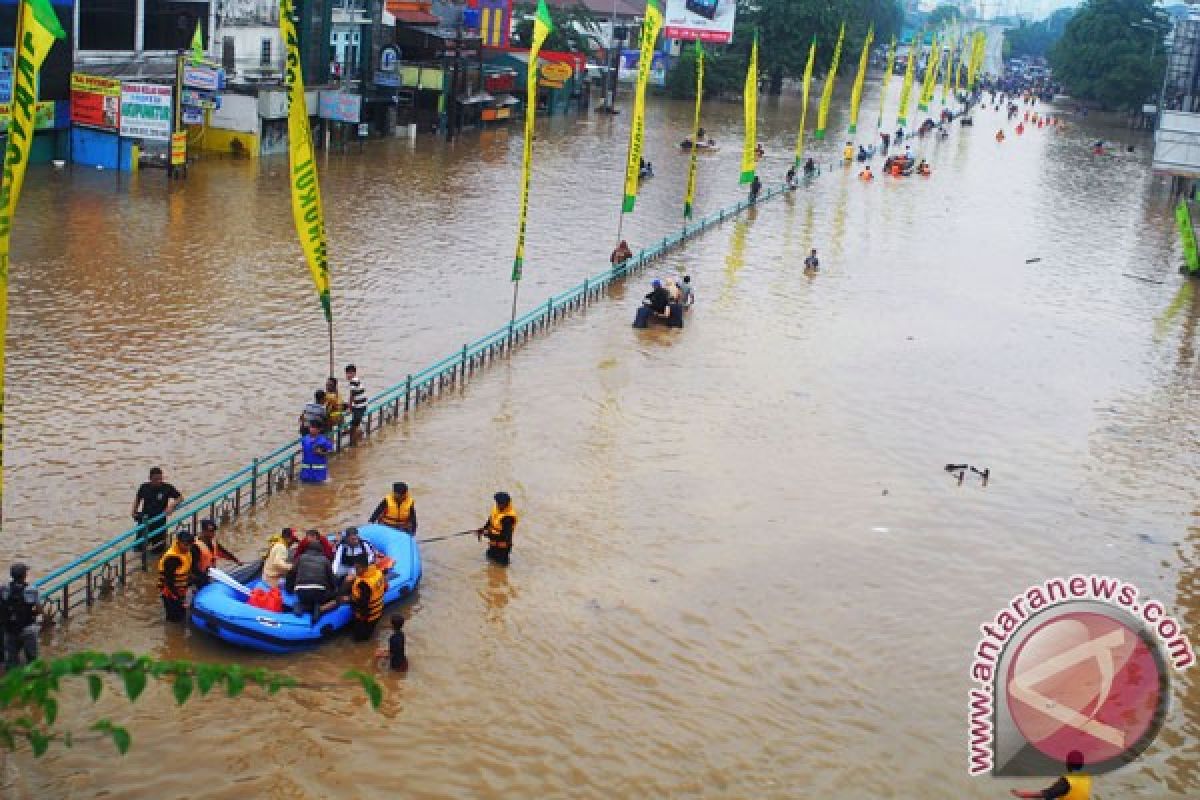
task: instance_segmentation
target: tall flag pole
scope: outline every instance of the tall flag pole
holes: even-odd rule
[[[3,427],[5,354],[6,344],[8,279],[11,229],[23,182],[34,137],[37,100],[38,74],[47,55],[56,40],[64,39],[66,35],[49,0],[21,0],[17,9],[14,40],[15,46],[10,107],[11,111],[0,181],[0,500],[3,494]]]
[[[922,29],[913,39],[910,44],[904,77],[902,84],[897,115],[897,125],[901,128],[907,127],[908,123],[907,114],[908,104],[914,81],[916,63],[919,57],[920,49],[923,42],[924,34]]]
[[[704,84],[705,53],[701,42],[698,38],[695,43],[696,79],[696,99],[691,140],[693,145],[691,149],[684,205],[684,220],[690,220],[693,216],[698,166],[699,136]]]
[[[636,83],[622,209],[618,229],[618,241],[620,237],[624,216],[634,210],[639,186],[645,127],[645,93],[649,80],[654,49],[663,21],[663,16],[657,0],[648,0],[642,27],[637,78]]]
[[[334,376],[333,322],[331,304],[331,284],[327,242],[313,141],[305,95],[294,13],[293,0],[280,0],[280,30],[286,54],[285,71],[285,86],[287,90],[289,151],[289,174],[294,224],[327,322],[329,345],[329,375]]]
[[[877,122],[877,128],[882,130],[883,117],[889,83],[893,72],[895,62],[897,42],[894,35],[891,40],[884,74],[881,87],[879,112]]]
[[[824,139],[827,118],[837,73],[845,32],[845,23],[842,22],[833,55],[830,68],[826,76],[818,112],[818,118],[814,138],[819,141]]]
[[[796,145],[794,167],[800,168],[803,158],[803,150],[805,130],[812,78],[816,53],[816,36],[814,35],[811,43],[803,77],[802,100],[802,109]]]
[[[540,0],[535,17],[527,71],[525,120],[518,234],[511,280],[514,285],[510,325],[515,320],[519,288],[523,272],[533,143],[537,105],[538,69],[538,59],[542,45],[554,26],[545,0]]]
[[[922,112],[927,112],[929,108],[929,103],[932,97],[941,58],[941,45],[936,34],[932,38],[930,55],[926,65],[926,73],[918,99],[918,109]]]
[[[858,70],[852,90],[848,133],[852,134],[856,133],[864,83],[866,76],[870,49],[873,43],[874,35],[872,24],[868,30],[866,37],[863,42]]]

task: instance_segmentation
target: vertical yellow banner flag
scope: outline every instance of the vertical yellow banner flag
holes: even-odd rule
[[[280,0],[280,30],[285,52],[285,86],[287,90],[289,177],[294,223],[327,323],[332,324],[330,285],[330,274],[327,243],[312,135],[306,101],[295,22],[293,0]]]
[[[937,77],[938,67],[941,57],[941,45],[935,33],[932,38],[929,58],[926,63],[926,73],[918,99],[918,109],[926,113],[929,109],[929,103],[932,98],[934,85]]]
[[[512,282],[518,282],[522,279],[524,257],[531,170],[532,150],[537,105],[538,59],[542,45],[554,26],[544,0],[539,0],[533,31],[533,39],[527,69],[526,99],[521,188],[519,210],[519,223],[515,257],[511,278]]]
[[[644,140],[645,118],[645,94],[649,79],[654,51],[654,46],[663,23],[663,16],[657,0],[648,0],[642,30],[637,77],[635,91],[622,213],[628,213],[634,210],[640,179],[640,172]]]
[[[987,36],[985,31],[977,31],[975,35],[976,39],[977,56],[975,65],[970,76],[969,86],[969,90],[974,91],[979,76],[982,71],[984,61],[986,54],[986,44]]]
[[[952,42],[950,53],[946,61],[947,71],[942,78],[941,106],[945,106],[947,101],[947,97],[951,82],[951,76],[948,71],[956,64],[956,60],[958,53],[958,47],[956,42]]]
[[[922,29],[910,42],[904,77],[902,84],[897,115],[897,126],[902,128],[908,125],[907,110],[914,80],[916,65],[920,55],[920,50],[923,43],[924,34]]]
[[[963,66],[964,54],[966,56],[967,44],[965,39],[958,44],[958,58],[955,64],[952,79],[952,85],[951,89],[955,103],[957,104],[960,85],[960,76]]]
[[[696,75],[696,99],[691,140],[693,144],[690,155],[684,207],[684,215],[685,221],[693,217],[698,166],[699,138],[704,82],[704,64],[705,54],[701,41],[697,39],[695,45]]]
[[[897,43],[895,37],[893,36],[890,43],[886,64],[885,71],[881,84],[879,112],[877,122],[877,128],[882,130],[883,117],[889,84],[894,70]]]
[[[1176,209],[1176,219],[1180,234],[1184,253],[1186,270],[1190,274],[1195,274],[1200,268],[1200,256],[1197,251],[1197,244],[1187,200],[1181,197]]]
[[[754,37],[744,85],[744,103],[745,131],[740,178],[740,185],[753,182],[757,167],[756,149],[757,145],[757,101],[758,79],[758,35],[756,30]]]
[[[870,49],[873,43],[873,25],[868,30],[866,37],[863,42],[858,69],[852,91],[848,132],[852,134],[856,133],[864,83],[866,76]]]
[[[13,57],[11,98],[3,98],[10,102],[10,113],[0,186],[0,502],[3,495],[3,432],[4,382],[7,318],[7,302],[11,229],[34,138],[37,100],[38,73],[55,40],[65,39],[65,32],[48,0],[22,0],[17,10]]]
[[[845,32],[845,23],[843,22],[840,27],[839,35],[836,42],[830,68],[826,76],[818,112],[818,118],[814,138],[818,140],[824,140],[827,119],[838,68]]]
[[[811,84],[816,54],[816,39],[815,34],[811,43],[803,77],[802,94],[802,108],[795,152],[794,166],[800,168],[803,158],[803,150],[807,113],[809,102]]]

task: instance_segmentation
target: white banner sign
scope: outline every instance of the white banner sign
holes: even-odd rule
[[[732,40],[737,0],[667,0],[665,13],[664,34],[666,38],[682,40],[698,40],[709,43],[727,43]]]
[[[172,86],[141,83],[123,83],[121,89],[121,103],[120,136],[125,137],[152,140],[169,141],[172,130]]]

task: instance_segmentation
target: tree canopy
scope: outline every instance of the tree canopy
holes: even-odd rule
[[[1137,107],[1157,94],[1165,68],[1165,54],[1162,42],[1167,24],[1161,20],[1150,0],[1089,0],[1066,24],[1062,37],[1049,51],[1049,60],[1056,77],[1073,97],[1096,102],[1108,109]]]
[[[1045,19],[1032,23],[1021,21],[1017,27],[1004,32],[1005,56],[1026,58],[1033,57],[1045,57],[1064,32],[1067,24],[1076,12],[1075,9],[1059,9]]]
[[[815,34],[818,50],[814,75],[822,76],[828,68],[841,24],[847,23],[842,65],[855,59],[870,26],[874,26],[876,42],[885,42],[900,31],[903,20],[903,12],[896,0],[849,0],[835,4],[818,0],[739,0],[733,43],[725,47],[707,47],[706,52],[706,94],[717,94],[727,91],[740,91],[755,30],[760,34],[760,72],[771,79],[772,90],[777,92],[784,78],[800,78],[804,70],[810,44]],[[694,57],[685,46],[683,56],[677,60],[668,79],[668,91],[681,96],[691,96],[694,92]]]
[[[958,7],[946,4],[942,4],[933,9],[929,14],[926,20],[926,26],[935,29],[949,23],[953,23],[962,19],[962,13]]]

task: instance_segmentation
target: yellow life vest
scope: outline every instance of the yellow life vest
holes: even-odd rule
[[[411,492],[406,492],[403,501],[397,501],[394,492],[388,494],[384,499],[386,506],[384,513],[380,516],[380,522],[393,527],[408,527],[411,523],[411,513],[414,501]]]
[[[169,594],[176,598],[184,598],[191,578],[192,556],[190,547],[183,550],[179,550],[179,543],[175,543],[161,558],[158,565],[159,575],[158,585],[164,595]],[[164,572],[166,559],[176,557],[180,563],[175,572],[172,585],[166,586]]]
[[[514,534],[519,517],[514,505],[510,502],[509,506],[503,510],[494,504],[490,514],[487,531],[491,546],[500,549],[507,549],[511,546],[511,542],[500,537],[503,531],[503,519],[510,516],[513,521],[513,528]]]
[[[1070,790],[1063,798],[1063,800],[1090,800],[1091,796],[1091,784],[1092,780],[1091,776],[1081,773],[1073,773],[1063,776],[1070,786]]]
[[[387,582],[383,573],[375,565],[370,565],[361,576],[356,577],[351,587],[352,597],[355,602],[354,615],[356,619],[368,622],[376,622],[382,616],[384,595],[387,588]],[[360,585],[365,585],[368,590],[369,604],[365,617],[357,605],[357,601],[360,595]]]

